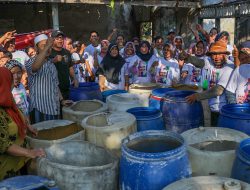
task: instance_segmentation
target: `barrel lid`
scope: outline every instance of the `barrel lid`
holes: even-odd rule
[[[221,112],[221,114],[227,117],[241,119],[245,119],[249,120],[250,118],[250,104],[248,103],[244,103],[246,104],[228,104],[223,106],[220,112]]]
[[[5,188],[8,190],[13,190],[11,189],[19,190],[24,189],[24,188],[28,190],[44,187],[46,187],[50,189],[51,190],[58,190],[58,187],[57,189],[56,185],[55,181],[51,180],[48,179],[43,177],[31,175],[26,175],[24,176],[20,176],[7,179],[1,182],[0,183],[0,189],[4,189]]]
[[[131,84],[129,87],[130,90],[134,89],[143,90],[153,90],[153,89],[161,87],[161,85],[156,83],[134,83],[136,84]]]
[[[166,93],[170,91],[174,90],[176,89],[170,88],[156,88],[158,89],[154,89],[152,92],[152,95],[160,97],[164,97]]]
[[[160,110],[157,109],[152,107],[134,107],[136,108],[131,108],[127,110],[127,112],[133,114],[136,118],[137,119],[152,119],[158,117],[162,115]]]

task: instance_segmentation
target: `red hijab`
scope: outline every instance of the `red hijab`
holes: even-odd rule
[[[22,118],[18,110],[13,98],[11,91],[12,89],[11,90],[13,80],[11,72],[6,68],[4,67],[0,67],[0,106],[4,108],[4,109],[7,113],[17,125],[18,127],[19,136],[20,136],[23,140],[26,134],[27,125]]]

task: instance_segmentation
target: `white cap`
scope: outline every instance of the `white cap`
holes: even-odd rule
[[[39,35],[34,38],[34,43],[36,46],[39,42],[43,40],[47,40],[48,38],[48,36],[44,34],[41,34]]]

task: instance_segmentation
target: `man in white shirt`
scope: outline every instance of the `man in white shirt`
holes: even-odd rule
[[[84,51],[83,58],[83,59],[85,62],[86,68],[88,72],[86,78],[87,76],[87,82],[93,82],[95,81],[95,77],[94,60],[94,56],[95,52],[100,52],[101,50],[101,44],[99,44],[99,36],[98,32],[94,31],[93,31],[91,32],[90,33],[90,40],[91,44],[86,47]]]
[[[226,95],[228,103],[232,104],[233,103],[250,103],[250,41],[245,41],[247,42],[242,43],[239,51],[235,49],[233,54],[236,54],[236,58],[238,57],[240,62],[240,66],[235,69],[229,82],[226,88]]]
[[[203,60],[192,56],[187,57],[185,61],[191,63],[195,66],[199,68],[203,68],[207,70],[209,82],[209,87],[210,89],[201,93],[196,93],[190,96],[186,97],[187,102],[192,103],[196,101],[204,100],[205,99],[209,99],[209,103],[211,111],[211,122],[212,126],[217,126],[217,121],[219,116],[219,112],[222,107],[227,103],[225,93],[225,89],[229,81],[234,66],[231,62],[227,60],[227,55],[231,52],[228,52],[226,44],[220,41],[217,41],[211,45],[208,54],[211,57],[207,60]]]

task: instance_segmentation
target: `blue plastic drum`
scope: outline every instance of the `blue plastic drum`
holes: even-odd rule
[[[238,130],[247,134],[250,135],[250,104],[246,103],[247,104],[230,104],[223,106],[220,112],[220,116],[218,122],[218,127],[222,127],[229,128],[236,130]]]
[[[187,130],[194,128],[196,128],[203,124],[204,119],[202,106],[200,102],[196,102],[192,104],[187,103],[186,98],[185,100],[186,97],[195,93],[194,91],[174,91],[167,92],[163,100],[162,109],[163,118],[166,126],[166,129],[169,130],[179,133],[181,133]]]
[[[236,152],[236,159],[235,159],[231,175],[232,177],[233,178],[246,182],[250,184],[250,138],[243,140],[240,144]]]
[[[165,130],[165,126],[163,120],[161,111],[155,108],[149,107],[137,107],[127,110],[127,112],[132,114],[136,117],[137,123],[137,131],[154,130]]]
[[[72,101],[87,100],[91,100],[95,99],[103,101],[102,100],[102,96],[98,83],[92,82],[87,82],[85,83],[79,83],[79,87],[78,88],[74,88],[72,85],[70,88],[70,95],[69,99],[74,100]]]
[[[159,89],[155,89],[153,90],[149,100],[149,107],[153,107],[160,110],[161,108],[161,102],[162,98],[166,95],[167,92],[174,90],[173,88],[157,88]]]
[[[186,145],[183,138],[177,133],[160,130],[159,131],[155,130],[156,131],[145,131],[136,133],[131,135],[123,140],[122,145],[122,154],[120,162],[120,190],[158,190],[162,189],[166,186],[171,183],[179,180],[183,178],[190,177],[191,173],[191,170],[187,153]]]
[[[127,91],[125,90],[107,90],[102,92],[103,102],[106,102],[106,98],[109,96],[114,94],[127,93]]]
[[[57,188],[55,182],[52,180],[47,179],[39,176],[27,175],[23,176],[20,176],[6,179],[6,180],[0,182],[0,189],[13,190],[36,190],[40,189],[45,190],[59,190],[59,188]]]

